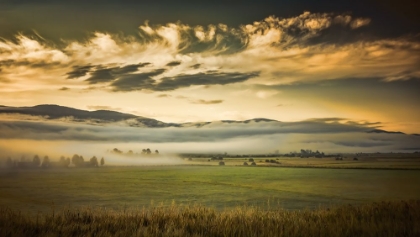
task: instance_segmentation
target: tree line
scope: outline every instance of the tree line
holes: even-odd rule
[[[105,160],[103,156],[100,160],[95,156],[91,157],[90,159],[85,161],[84,157],[75,153],[72,158],[61,156],[58,161],[51,161],[49,156],[44,156],[42,160],[38,155],[35,155],[31,161],[26,161],[23,156],[20,161],[18,160],[13,160],[10,156],[6,160],[6,167],[13,168],[66,168],[72,165],[75,167],[97,167],[105,165]]]

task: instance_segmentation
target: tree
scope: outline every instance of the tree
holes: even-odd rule
[[[113,151],[114,153],[121,154],[124,152],[118,149],[119,148],[114,148]]]
[[[146,152],[149,156],[151,154],[151,150],[148,148],[147,147]]]
[[[158,155],[159,153],[159,151],[157,150],[155,150],[155,154]]]
[[[103,166],[105,163],[103,156],[100,161],[100,165]]]
[[[98,161],[96,157],[97,156],[93,156],[90,160],[89,162],[90,166],[97,167],[98,165]]]
[[[59,161],[59,165],[62,167],[68,167],[70,163],[70,159],[68,157],[67,159],[63,156],[61,156]]]
[[[46,156],[43,158],[42,165],[40,166],[45,167],[49,167],[50,165],[50,161],[48,156]]]
[[[33,159],[33,164],[36,166],[40,166],[41,162],[41,161],[38,155],[35,155]]]
[[[80,167],[84,165],[84,161],[83,157],[76,154],[74,155],[73,155],[72,159],[72,163],[76,166]]]

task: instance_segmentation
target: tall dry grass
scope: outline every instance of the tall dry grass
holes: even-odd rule
[[[420,200],[416,201],[382,202],[355,206],[347,205],[326,209],[293,211],[279,210],[266,210],[250,207],[241,207],[223,211],[219,211],[202,206],[189,206],[185,207],[174,205],[167,207],[155,207],[146,209],[116,212],[104,210],[96,210],[87,208],[82,210],[64,210],[43,215],[33,216],[6,208],[0,208],[0,236],[382,236],[420,236]]]

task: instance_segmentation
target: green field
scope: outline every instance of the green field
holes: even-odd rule
[[[163,205],[168,207],[174,202],[178,205],[200,204],[218,209],[230,208],[240,206],[256,206],[266,208],[279,207],[292,210],[351,203],[355,204],[368,203],[374,201],[420,199],[420,172],[415,170],[333,169],[315,168],[254,167],[224,166],[153,166],[151,167],[116,167],[55,169],[45,170],[41,169],[31,170],[8,170],[4,169],[0,171],[0,205],[32,213],[48,213],[53,209],[93,207],[121,210]]]

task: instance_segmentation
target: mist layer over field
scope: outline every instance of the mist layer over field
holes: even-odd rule
[[[117,155],[108,151],[116,148],[125,153],[131,150],[134,154],[139,153],[144,149],[158,150],[160,154],[152,160],[142,159],[142,163],[148,164],[153,163],[159,158],[164,163],[176,163],[171,157],[178,153],[207,153],[255,154],[279,152],[286,153],[308,149],[317,150],[328,153],[353,152],[412,152],[420,149],[420,137],[416,135],[411,135],[383,131],[369,125],[346,123],[339,121],[308,121],[284,123],[275,121],[265,122],[250,121],[246,123],[228,122],[214,122],[204,126],[192,126],[157,128],[153,128],[122,126],[121,124],[108,124],[104,125],[57,121],[4,121],[0,122],[0,149],[3,157],[8,156],[19,156],[48,155],[52,158],[64,155],[66,157],[78,154],[88,157],[106,157],[110,164],[138,164],[135,156],[130,157]]]

